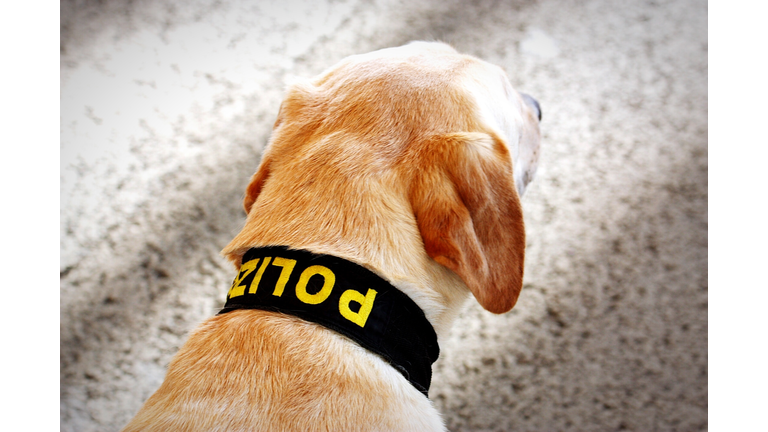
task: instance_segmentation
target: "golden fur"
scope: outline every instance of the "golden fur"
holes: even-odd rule
[[[501,313],[512,309],[522,287],[525,233],[519,197],[535,172],[539,145],[538,120],[510,85],[502,69],[457,52],[445,44],[420,42],[348,58],[312,80],[291,85],[280,109],[271,140],[246,191],[244,206],[248,215],[244,228],[222,252],[238,267],[245,251],[254,246],[283,245],[339,256],[369,268],[410,296],[424,311],[441,339],[470,292],[490,312]],[[331,330],[288,316],[258,310],[241,310],[210,318],[194,331],[170,364],[165,381],[123,431],[420,431],[445,430],[432,403],[385,361]]]

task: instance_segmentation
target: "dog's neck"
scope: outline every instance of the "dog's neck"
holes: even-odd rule
[[[417,242],[409,242],[407,238],[401,239],[399,250],[391,250],[384,244],[371,241],[344,243],[325,241],[307,241],[303,238],[295,237],[289,242],[292,248],[308,250],[321,254],[336,256],[358,264],[375,273],[386,280],[400,291],[406,294],[420,307],[435,330],[441,342],[448,336],[452,325],[470,296],[470,293],[463,281],[454,273],[431,259]],[[287,236],[281,231],[273,240],[262,231],[250,230],[259,234],[259,238],[248,238],[241,233],[224,251],[239,269],[244,254],[252,248],[272,244],[286,244],[278,240]],[[317,236],[319,231],[311,231]]]
[[[322,325],[348,337],[367,349],[383,357],[415,387],[426,395],[431,381],[431,366],[440,354],[436,333],[421,309],[411,298],[371,271],[350,261],[334,256],[317,254],[304,250],[297,250],[282,246],[251,248],[243,257],[241,267],[228,293],[226,305],[220,314],[240,309],[259,309],[289,314]]]

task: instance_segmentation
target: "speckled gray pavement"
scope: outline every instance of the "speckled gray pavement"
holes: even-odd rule
[[[190,330],[221,307],[235,270],[218,254],[244,223],[241,198],[274,122],[285,85],[294,76],[313,76],[344,57],[418,39],[439,40],[505,68],[514,86],[537,97],[543,108],[543,152],[539,173],[523,200],[528,234],[525,286],[515,310],[494,316],[470,301],[443,345],[430,393],[451,431],[699,431],[708,429],[708,188],[707,3],[703,1],[542,0],[538,1],[396,1],[392,0],[278,1],[61,0],[61,431],[118,431],[162,381],[167,364]]]

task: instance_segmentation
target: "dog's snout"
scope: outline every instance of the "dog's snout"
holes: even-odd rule
[[[540,123],[542,117],[542,113],[541,108],[537,100],[533,98],[533,97],[529,95],[524,93],[519,93],[524,101],[535,113]]]

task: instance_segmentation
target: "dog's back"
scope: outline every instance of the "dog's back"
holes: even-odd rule
[[[266,311],[242,310],[217,316],[207,321],[195,331],[170,364],[165,381],[124,431],[418,431],[444,430],[436,411],[429,400],[405,381],[402,376],[377,357],[335,332],[297,318]]]

